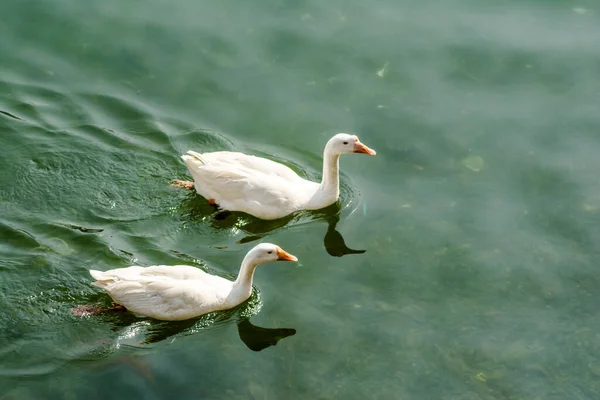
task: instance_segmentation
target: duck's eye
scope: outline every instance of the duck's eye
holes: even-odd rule
[[[268,251],[268,254],[272,254],[273,251]]]
[[[348,141],[344,141],[343,144],[346,145],[348,144]]]

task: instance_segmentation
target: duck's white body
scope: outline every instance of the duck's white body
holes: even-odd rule
[[[182,156],[194,180],[194,187],[199,194],[208,199],[213,199],[220,208],[231,211],[241,211],[266,220],[281,218],[294,212],[304,209],[319,209],[336,201],[339,193],[323,193],[319,191],[320,184],[303,179],[288,167],[270,160],[237,152],[216,152],[200,154],[188,150],[188,155]]]
[[[339,198],[339,156],[344,153],[359,152],[370,154],[376,153],[362,144],[355,135],[339,134],[331,139],[325,148],[324,155],[323,177],[320,183],[309,181],[302,178],[287,166],[267,159],[236,152],[214,152],[201,154],[191,151],[182,157],[194,179],[194,187],[199,194],[217,204],[224,210],[245,212],[259,218],[269,220],[281,218],[300,210],[314,210],[323,208],[332,204]]]
[[[231,281],[205,272],[197,268],[184,265],[167,266],[163,265],[147,267],[134,266],[104,271],[91,270],[90,274],[96,279],[95,285],[105,290],[115,302],[137,314],[162,320],[183,320],[199,316],[211,312],[233,308],[248,299],[252,292],[252,282],[254,271],[257,265],[271,261],[284,260],[297,261],[295,257],[287,253],[277,246],[270,244],[259,244],[247,254],[243,261],[236,281]]]

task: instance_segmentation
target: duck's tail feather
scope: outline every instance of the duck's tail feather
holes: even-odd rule
[[[97,280],[91,284],[100,288],[104,288],[106,281],[106,277],[105,279],[104,274],[102,271],[94,270],[90,270],[89,272],[92,277]]]
[[[209,164],[205,161],[207,160],[203,158],[201,154],[190,150],[188,150],[186,155],[182,155],[181,158],[186,162],[194,160],[197,164],[198,162],[203,165]]]
[[[89,270],[90,274],[96,281],[91,283],[93,284],[93,285],[101,288],[105,288],[108,284],[115,281],[115,277],[112,275],[104,273],[106,272],[95,270]]]
[[[89,272],[91,276],[95,279],[99,281],[104,279],[104,274],[102,271],[94,270],[90,270]]]

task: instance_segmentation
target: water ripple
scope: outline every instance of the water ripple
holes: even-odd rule
[[[0,77],[0,126],[5,134],[0,140],[4,153],[0,173],[0,208],[0,234],[8,239],[0,243],[3,290],[0,295],[0,377],[24,380],[47,375],[82,362],[117,359],[128,352],[141,354],[191,335],[205,334],[230,327],[257,314],[263,305],[260,292],[256,287],[251,298],[236,309],[207,315],[183,325],[136,318],[130,314],[74,318],[70,308],[82,305],[110,306],[110,297],[92,286],[89,268],[109,269],[132,265],[189,264],[230,279],[236,275],[243,242],[257,230],[263,235],[354,210],[360,196],[351,180],[343,174],[340,205],[323,213],[299,213],[283,223],[272,226],[247,216],[225,221],[215,220],[213,210],[197,195],[169,187],[174,178],[189,179],[180,155],[191,149],[199,151],[243,151],[265,156],[286,164],[308,179],[319,180],[321,171],[321,156],[287,150],[280,152],[266,146],[234,139],[245,132],[234,133],[202,121],[177,117],[146,102],[143,97],[120,91],[81,89],[69,90],[67,85],[50,84],[38,79],[27,79],[14,73]],[[237,262],[210,268],[202,258],[229,253]],[[253,350],[260,349],[262,345],[247,345]]]

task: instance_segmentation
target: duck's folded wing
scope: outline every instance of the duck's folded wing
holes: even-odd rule
[[[134,280],[117,280],[104,285],[104,288],[116,302],[137,313],[161,319],[174,319],[188,318],[196,313],[206,304],[211,304],[218,301],[214,291],[205,290],[200,293],[197,282],[167,279],[148,276],[139,276]]]
[[[237,152],[214,152],[201,155],[207,166],[212,166],[217,168],[230,170],[243,169],[247,170],[251,173],[261,173],[268,176],[276,176],[291,181],[300,179],[297,173],[287,166],[278,162],[273,161],[269,159]]]
[[[291,192],[294,188],[293,182],[284,181],[279,177],[268,176],[259,172],[254,172],[246,168],[224,169],[216,166],[208,165],[196,171],[193,175],[202,190],[207,192],[207,197],[215,199],[219,203],[227,208],[231,209],[238,203],[247,205],[247,203],[254,202],[263,207],[270,207],[283,208],[287,206],[293,196]]]

